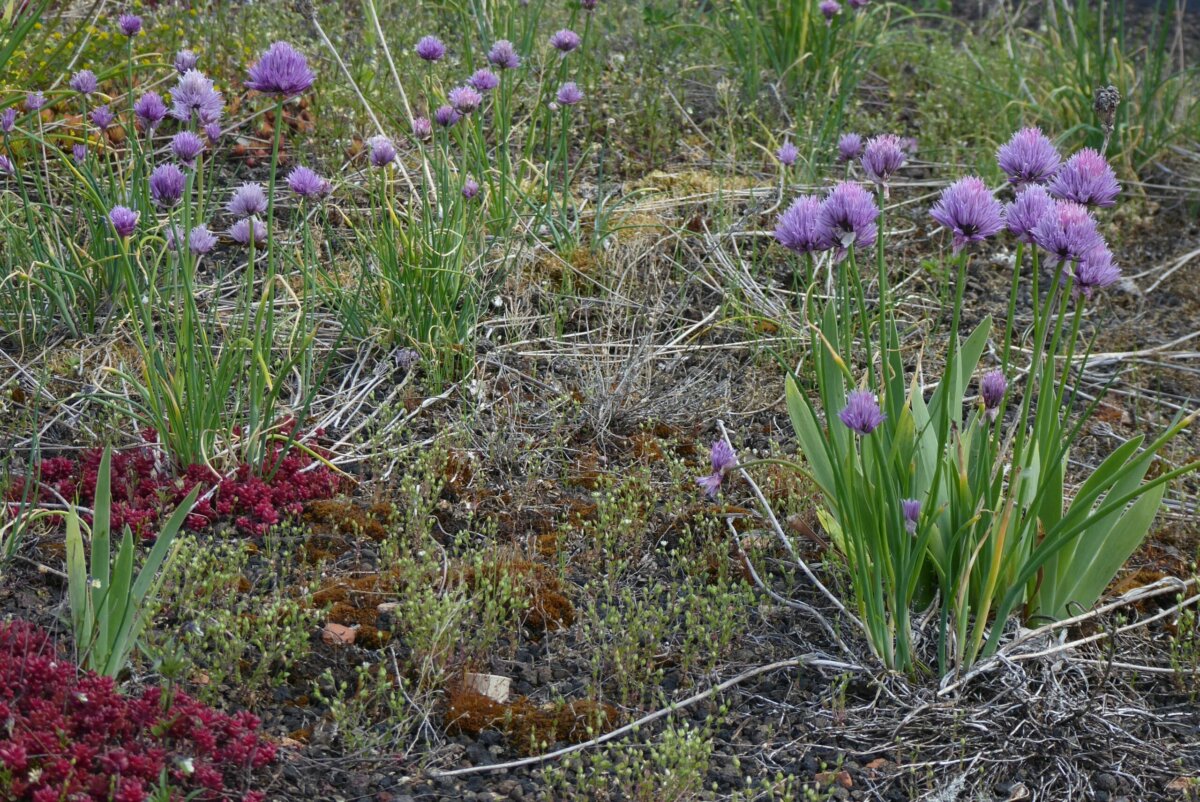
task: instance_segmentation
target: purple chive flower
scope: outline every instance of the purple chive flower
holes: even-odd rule
[[[907,156],[900,137],[890,134],[884,134],[872,138],[866,142],[861,161],[863,168],[872,181],[886,190],[889,182],[894,175],[905,163]]]
[[[141,213],[132,210],[122,205],[117,205],[109,212],[109,219],[112,226],[117,235],[122,238],[128,238],[134,233]]]
[[[1112,254],[1107,247],[1102,246],[1091,251],[1077,264],[1074,270],[1074,291],[1090,298],[1095,290],[1106,288],[1120,279],[1122,270],[1114,264]]]
[[[578,104],[584,99],[584,95],[575,82],[566,82],[561,85],[557,92],[556,96],[557,102],[564,106],[572,106]]]
[[[297,166],[288,174],[286,181],[290,190],[301,197],[307,199],[319,198],[329,194],[331,187],[330,183],[312,170],[304,166]]]
[[[0,154],[0,175],[13,175],[15,172],[15,166],[8,156]]]
[[[72,153],[73,159],[76,163],[81,165],[86,162],[88,155],[88,149],[86,145],[81,143],[78,143],[72,146]]]
[[[173,65],[179,74],[182,75],[196,68],[199,58],[197,54],[188,49],[183,49],[176,54]]]
[[[841,182],[830,190],[821,206],[818,224],[830,232],[833,245],[838,248],[837,259],[844,258],[849,247],[868,248],[875,243],[877,236],[877,219],[879,210],[872,195],[859,184],[848,182]]]
[[[507,70],[516,69],[521,65],[521,60],[515,49],[514,45],[509,40],[499,40],[494,43],[489,52],[487,58],[490,63],[499,70]]]
[[[168,163],[160,165],[153,170],[149,178],[150,194],[157,205],[167,207],[174,206],[181,198],[185,187],[186,177],[180,168],[173,164]]]
[[[905,523],[906,531],[915,535],[920,517],[921,503],[918,499],[903,499],[901,502],[901,508]]]
[[[94,109],[90,116],[92,121],[101,131],[105,131],[115,121],[115,116],[111,111],[107,105],[101,105]]]
[[[224,100],[222,94],[214,89],[213,81],[197,70],[188,70],[180,79],[170,92],[173,101],[172,116],[186,124],[192,120],[193,114],[206,124],[218,121],[223,111]]]
[[[499,86],[500,80],[498,76],[490,70],[485,68],[481,68],[472,75],[468,82],[470,86],[481,93],[486,93],[491,91]]]
[[[140,17],[135,15],[126,13],[121,15],[118,20],[118,25],[122,33],[128,37],[134,37],[141,31],[142,25],[142,21]]]
[[[598,0],[581,0],[580,4],[582,9],[586,11],[592,11],[596,9],[598,5]]]
[[[1059,199],[1067,200],[1087,206],[1110,207],[1114,205],[1115,200],[1121,189],[1113,170],[1103,155],[1091,148],[1084,148],[1070,157],[1053,178],[1048,187],[1050,194]]]
[[[440,127],[447,128],[454,126],[461,118],[461,114],[450,105],[444,105],[435,110],[434,116],[434,120]]]
[[[413,135],[418,139],[423,141],[429,139],[432,135],[433,131],[432,124],[428,118],[424,117],[418,117],[413,120],[412,126]]]
[[[969,242],[979,242],[1001,231],[1004,226],[1002,205],[992,194],[982,180],[974,176],[967,176],[946,188],[930,213],[933,218],[953,233],[953,249],[956,254]]]
[[[197,158],[205,149],[205,143],[197,134],[186,130],[178,133],[172,138],[171,145],[172,152],[185,165],[191,167]]]
[[[379,168],[385,167],[393,161],[397,155],[397,151],[391,140],[384,136],[378,135],[368,140],[369,154],[370,161],[373,166]]]
[[[43,91],[35,91],[27,94],[24,105],[26,110],[32,112],[39,111],[45,105],[46,101]]]
[[[1034,240],[1046,253],[1049,264],[1054,265],[1061,261],[1078,262],[1095,249],[1104,245],[1103,239],[1097,229],[1097,223],[1084,206],[1068,201],[1060,200],[1040,219],[1031,232]]]
[[[219,140],[221,133],[221,128],[218,122],[212,122],[204,126],[204,132],[210,143],[215,143]]]
[[[830,249],[834,242],[833,234],[823,220],[821,215],[822,201],[814,195],[801,195],[778,218],[774,234],[777,241],[788,249],[801,254],[818,252]]]
[[[1019,240],[1029,244],[1033,243],[1033,230],[1042,217],[1053,209],[1055,202],[1041,184],[1028,184],[1018,192],[1015,200],[1005,206],[1005,222],[1008,229]]]
[[[153,131],[167,115],[167,109],[160,95],[151,91],[142,95],[134,105],[134,114],[147,131]]]
[[[453,88],[448,94],[448,99],[451,105],[458,111],[464,114],[467,114],[475,110],[482,104],[483,100],[482,95],[472,87],[468,85]]]
[[[1007,143],[997,150],[997,160],[1000,167],[1009,177],[1009,182],[1019,187],[1031,184],[1043,184],[1050,180],[1058,169],[1062,159],[1055,146],[1040,129],[1031,127],[1018,130]]]
[[[446,47],[442,41],[435,36],[428,35],[421,38],[416,45],[415,51],[420,58],[428,62],[436,62],[442,59],[446,54]]]
[[[77,72],[72,76],[69,82],[69,86],[74,90],[82,95],[89,95],[96,91],[98,84],[95,74],[90,70],[85,69]]]
[[[480,190],[480,186],[474,179],[468,178],[465,182],[462,190],[462,194],[465,199],[471,200],[478,196]]]
[[[831,25],[834,18],[841,10],[841,5],[835,0],[822,0],[819,4],[819,9],[825,17],[827,24]]]
[[[848,0],[848,4],[852,9],[856,10],[860,10],[864,8],[869,4],[869,0]]]
[[[871,392],[863,390],[855,390],[848,394],[846,407],[838,413],[840,420],[849,428],[862,435],[870,434],[884,421],[886,416],[881,411],[875,396]]]
[[[0,132],[5,133],[10,133],[14,130],[17,113],[16,108],[10,107],[0,113]]]
[[[553,34],[549,40],[550,45],[564,54],[568,53],[578,48],[581,44],[581,38],[573,31],[569,29],[562,29]]]
[[[725,476],[733,468],[737,466],[737,457],[732,448],[723,440],[718,440],[713,443],[710,453],[710,460],[712,468],[712,474],[695,479],[698,485],[704,488],[708,496],[715,499]]]
[[[255,64],[250,67],[245,86],[250,89],[284,98],[297,96],[308,90],[315,81],[315,75],[309,67],[305,56],[285,41],[277,41],[271,45]]]
[[[264,189],[260,183],[243,183],[234,193],[226,208],[232,214],[240,218],[244,218],[265,213],[268,206],[268,201]]]
[[[244,246],[250,244],[252,232],[255,245],[263,245],[266,241],[267,235],[265,225],[255,217],[249,217],[237,221],[229,230],[229,236],[236,242]]]
[[[786,140],[776,152],[776,156],[780,163],[785,167],[790,167],[795,164],[799,156],[799,150],[790,140]]]
[[[208,229],[206,225],[201,224],[194,227],[189,234],[188,241],[190,250],[197,255],[203,255],[212,251],[217,243],[217,238]]]
[[[999,408],[1007,390],[1007,380],[1002,370],[996,369],[985,374],[982,378],[980,384],[980,391],[989,420],[994,420],[998,413]]]

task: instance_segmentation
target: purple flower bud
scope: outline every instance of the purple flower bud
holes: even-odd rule
[[[873,196],[857,183],[841,182],[832,188],[821,205],[820,216],[820,225],[829,231],[834,245],[838,250],[837,259],[842,260],[851,246],[865,249],[873,245],[877,237],[877,220],[879,211]]]
[[[191,231],[188,238],[190,251],[197,255],[203,255],[212,251],[217,244],[217,240],[216,236],[212,234],[203,223],[194,227]]]
[[[229,230],[229,236],[236,242],[245,246],[250,244],[252,231],[255,245],[263,245],[266,241],[267,235],[265,225],[255,217],[239,219]]]
[[[1107,247],[1101,246],[1089,252],[1079,261],[1074,270],[1074,291],[1090,298],[1095,290],[1106,288],[1120,279],[1122,270],[1114,264],[1112,254]]]
[[[1033,243],[1033,229],[1042,218],[1053,209],[1055,202],[1041,184],[1028,184],[1018,192],[1015,200],[1005,206],[1005,222],[1008,230],[1021,241],[1029,244]]]
[[[1032,238],[1047,254],[1048,264],[1053,265],[1061,261],[1078,262],[1094,250],[1104,245],[1103,239],[1097,229],[1096,221],[1083,206],[1069,201],[1060,200],[1041,218],[1032,230]]]
[[[776,154],[777,158],[782,165],[789,168],[795,164],[799,156],[799,150],[789,139],[781,145]]]
[[[214,89],[213,81],[196,70],[190,70],[181,76],[176,86],[172,88],[170,93],[173,101],[172,116],[185,123],[190,122],[194,113],[205,124],[217,121],[223,113],[223,95]]]
[[[152,132],[166,116],[167,110],[162,98],[157,92],[147,92],[138,99],[134,106],[134,113],[145,129]]]
[[[818,252],[829,250],[833,245],[833,234],[823,220],[821,215],[822,201],[814,195],[801,195],[779,216],[774,234],[777,241],[788,249],[801,254]]]
[[[115,116],[111,111],[107,105],[101,105],[92,111],[90,117],[93,123],[102,131],[106,131],[112,124],[115,120]]]
[[[385,167],[391,163],[397,156],[397,150],[389,138],[379,135],[368,140],[369,154],[371,163],[374,167],[381,168]]]
[[[921,506],[921,501],[914,499],[904,499],[900,501],[906,529],[911,534],[915,534],[919,522]]]
[[[179,161],[187,166],[192,167],[197,157],[205,150],[205,142],[193,132],[184,130],[178,133],[172,138],[171,145],[172,151]]]
[[[498,76],[490,70],[485,68],[481,68],[472,75],[468,82],[472,87],[481,93],[486,93],[491,91],[499,86],[500,80]]]
[[[580,4],[582,9],[586,11],[593,11],[597,8],[598,4],[598,0],[580,0]]]
[[[712,468],[712,474],[698,478],[695,482],[703,487],[710,498],[715,498],[725,477],[737,464],[736,454],[730,446],[723,439],[713,442],[710,453],[710,460]]]
[[[464,114],[468,114],[478,108],[482,104],[483,99],[479,92],[469,85],[453,88],[448,94],[448,99],[451,105],[458,111]]]
[[[82,95],[89,95],[96,91],[98,84],[95,74],[90,70],[85,69],[77,72],[73,75],[69,82],[69,86],[74,90]]]
[[[578,104],[584,99],[584,95],[575,82],[566,82],[560,86],[556,95],[557,102],[565,106],[572,106]]]
[[[982,378],[980,384],[980,391],[989,419],[994,420],[1007,390],[1007,380],[1002,370],[996,369],[985,374]]]
[[[839,152],[838,161],[843,163],[858,159],[863,154],[864,142],[862,136],[856,133],[846,133],[840,139],[838,145]]]
[[[1113,170],[1103,155],[1091,148],[1084,148],[1070,157],[1053,178],[1048,187],[1050,194],[1059,199],[1071,201],[1087,206],[1110,207],[1115,204],[1115,200],[1121,189]]]
[[[280,97],[293,97],[301,94],[309,89],[315,81],[315,75],[309,67],[305,56],[285,41],[276,41],[249,70],[248,79],[244,84],[250,89]]]
[[[871,392],[863,390],[855,390],[848,394],[846,407],[838,413],[840,420],[849,428],[861,435],[868,435],[884,422],[886,416],[881,411],[875,396]]]
[[[488,61],[496,68],[502,70],[516,69],[520,66],[521,60],[512,43],[507,40],[498,40],[493,45],[488,54]]]
[[[581,44],[581,38],[573,31],[569,29],[562,29],[553,34],[550,38],[549,42],[552,47],[558,50],[563,54],[568,53],[578,48]]]
[[[415,49],[418,56],[422,59],[428,62],[436,62],[441,60],[446,54],[446,48],[442,41],[435,36],[428,35],[421,38],[418,42]]]
[[[0,115],[0,132],[5,133],[10,133],[14,130],[17,113],[16,108],[10,107],[4,110]]]
[[[153,170],[149,178],[150,194],[157,205],[167,207],[173,206],[181,200],[186,180],[185,174],[176,165],[168,163],[160,165]]]
[[[39,111],[45,105],[46,101],[44,93],[40,91],[36,91],[27,94],[24,105],[26,110],[32,112]]]
[[[290,190],[305,199],[315,199],[328,195],[332,188],[330,183],[305,166],[297,166],[288,175],[286,181]]]
[[[1019,187],[1031,184],[1042,184],[1050,180],[1058,169],[1061,162],[1061,156],[1053,144],[1040,129],[1031,127],[1018,130],[1008,142],[997,150],[997,160],[1000,167],[1008,176],[1011,183]]]
[[[428,118],[424,117],[418,117],[413,120],[412,125],[413,135],[418,139],[424,141],[429,139],[432,135],[433,131],[432,124]]]
[[[868,176],[878,185],[886,189],[892,177],[904,164],[907,158],[901,139],[897,135],[885,134],[874,137],[867,141],[862,157],[862,165]]]
[[[198,63],[198,55],[189,49],[182,49],[176,55],[174,61],[174,67],[180,75],[196,68]]]
[[[444,105],[435,110],[434,117],[434,121],[440,126],[444,128],[448,128],[453,126],[461,119],[461,115],[451,105]]]
[[[856,10],[860,10],[864,8],[869,4],[869,0],[848,0],[848,4],[852,9]]]
[[[215,144],[219,139],[221,135],[221,128],[219,123],[214,122],[206,124],[203,129],[207,138],[211,144]]]
[[[0,175],[13,175],[15,172],[15,166],[8,156],[0,154]]]
[[[841,10],[841,5],[835,0],[822,0],[819,4],[819,9],[824,16],[828,24],[832,24],[832,20]]]
[[[78,143],[72,146],[72,156],[76,164],[81,165],[86,162],[88,155],[88,149],[86,145],[81,143]]]
[[[122,238],[127,238],[131,236],[136,229],[140,213],[121,205],[113,207],[109,214],[109,219],[112,226],[117,235]]]
[[[980,242],[1003,229],[1003,207],[988,189],[982,180],[974,176],[967,176],[946,188],[930,213],[934,219],[953,233],[953,249],[956,254],[969,242]]]
[[[465,199],[471,200],[477,197],[480,190],[480,186],[474,179],[468,178],[465,182],[462,190],[462,194]]]
[[[248,217],[265,213],[268,206],[268,202],[264,189],[260,183],[243,183],[234,193],[226,208],[232,214],[240,218]]]
[[[142,30],[142,21],[140,17],[135,15],[126,13],[121,15],[118,20],[119,27],[122,33],[128,37],[134,37]]]

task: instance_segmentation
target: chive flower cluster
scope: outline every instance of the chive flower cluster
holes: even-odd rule
[[[822,200],[812,195],[801,195],[778,218],[774,237],[783,245],[796,253],[811,254],[834,249],[838,260],[844,258],[851,246],[867,248],[876,242],[879,210],[873,197],[857,183],[841,182],[830,189]]]

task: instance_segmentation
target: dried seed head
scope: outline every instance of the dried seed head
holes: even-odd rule
[[[1094,109],[1101,125],[1106,135],[1111,134],[1114,127],[1115,117],[1121,98],[1119,91],[1115,86],[1111,85],[1097,89],[1094,100]]]

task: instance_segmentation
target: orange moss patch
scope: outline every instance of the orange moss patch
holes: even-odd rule
[[[568,627],[576,620],[573,606],[562,593],[561,583],[546,567],[525,560],[499,558],[494,562],[477,569],[471,565],[460,570],[453,580],[466,585],[473,592],[484,579],[495,584],[505,578],[515,587],[524,588],[528,594],[529,603],[525,611],[523,623],[534,630],[556,630]]]
[[[519,696],[507,703],[501,703],[460,684],[451,689],[445,721],[448,733],[475,736],[488,729],[502,730],[515,748],[529,753],[560,741],[580,743],[614,729],[619,721],[619,713],[614,706],[592,700],[576,700],[565,703],[540,707],[526,697]]]

